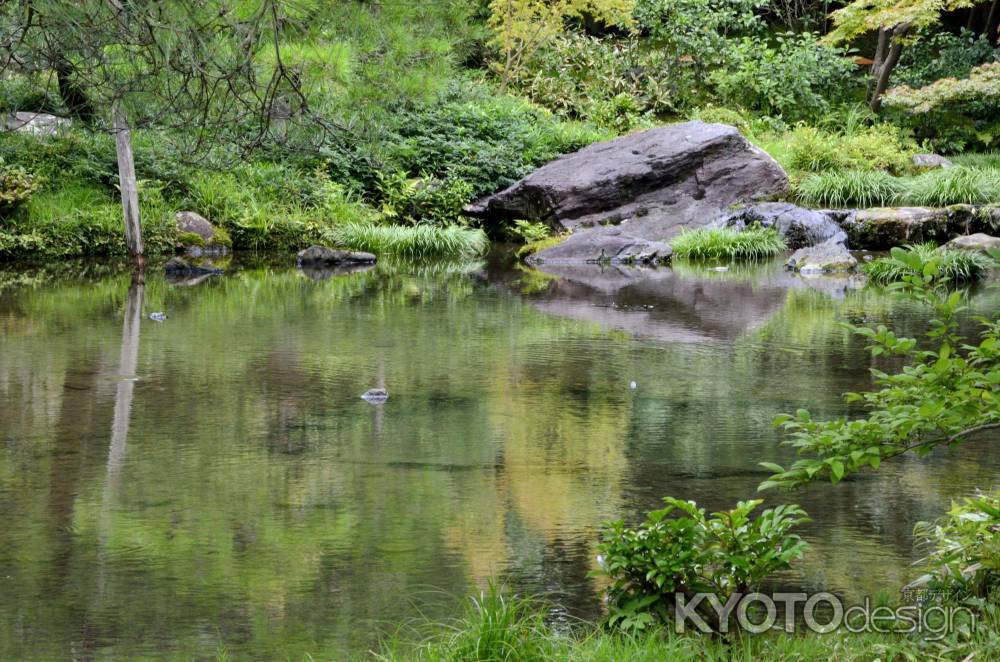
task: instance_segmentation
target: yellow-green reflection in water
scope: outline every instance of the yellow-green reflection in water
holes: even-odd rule
[[[555,269],[543,275],[493,264],[435,268],[389,267],[315,280],[295,270],[235,262],[229,274],[190,286],[167,283],[154,269],[140,288],[126,274],[81,267],[58,276],[35,271],[0,273],[0,659],[165,656],[213,657],[218,650],[258,658],[362,654],[408,618],[449,616],[453,601],[497,576],[522,591],[544,594],[573,615],[599,614],[598,584],[588,578],[602,521],[636,517],[668,493],[719,508],[751,495],[765,475],[755,463],[790,458],[770,424],[774,414],[805,406],[821,417],[847,413],[839,393],[867,387],[871,362],[862,344],[836,324],[842,320],[889,321],[917,334],[926,322],[926,311],[850,283],[805,284],[772,265],[724,273],[704,270]],[[838,591],[852,597],[894,590],[912,574],[912,524],[945,511],[951,496],[996,483],[1000,465],[987,440],[954,453],[906,461],[834,488],[821,484],[794,495],[816,520],[805,533],[814,551],[778,584]],[[375,385],[389,390],[388,402],[373,406],[358,396]],[[972,300],[978,312],[996,310],[998,295],[986,290]]]

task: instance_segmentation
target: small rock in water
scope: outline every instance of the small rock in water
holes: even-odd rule
[[[154,312],[149,314],[149,319],[154,321],[161,322],[165,321],[167,318],[166,314],[162,312]]]
[[[384,402],[388,397],[388,393],[385,389],[377,388],[370,389],[360,396],[363,399],[369,402]]]
[[[712,271],[721,272],[726,272],[730,269],[729,268],[728,266],[717,266],[719,267],[715,267],[711,268]]]
[[[635,381],[631,381],[629,385],[629,388],[634,390],[635,389],[637,388],[637,384]]]

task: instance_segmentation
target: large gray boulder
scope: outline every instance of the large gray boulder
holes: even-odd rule
[[[612,253],[622,236],[608,233],[605,226],[621,226],[622,231],[634,239],[660,243],[685,228],[705,227],[732,205],[779,195],[787,191],[788,179],[782,168],[768,155],[750,144],[734,127],[694,121],[651,129],[590,146],[546,164],[507,189],[466,207],[468,213],[491,222],[520,219],[546,222],[561,230],[598,232],[592,239],[567,241],[560,247],[566,252],[578,242],[588,242],[587,255],[598,242],[610,242],[604,253]],[[537,259],[547,259],[547,253],[559,247],[538,253]]]
[[[843,229],[833,219],[830,212],[805,209],[789,203],[781,202],[767,202],[741,206],[719,221],[721,225],[742,231],[748,226],[756,223],[766,227],[774,227],[792,250],[817,245],[826,242],[847,243],[847,236]]]
[[[912,162],[915,167],[920,170],[928,170],[950,168],[954,166],[954,163],[945,157],[937,154],[930,153],[926,154],[915,154],[912,158]]]
[[[5,118],[5,130],[22,132],[40,136],[50,136],[71,125],[71,120],[45,113],[29,112],[11,112]]]

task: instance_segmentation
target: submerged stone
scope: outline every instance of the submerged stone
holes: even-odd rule
[[[192,265],[184,259],[177,257],[173,257],[165,264],[164,269],[168,277],[179,278],[189,278],[203,276],[220,275],[225,272],[221,269],[212,267]]]
[[[360,396],[360,398],[372,403],[377,403],[386,401],[388,397],[388,392],[384,389],[378,388],[369,389],[369,390]]]
[[[990,249],[1000,249],[1000,238],[995,237],[982,233],[977,233],[970,235],[965,235],[957,237],[945,244],[944,248],[949,249],[985,252]]]
[[[793,270],[803,275],[846,272],[854,271],[857,267],[857,261],[850,253],[843,244],[835,242],[827,242],[816,246],[803,248],[794,252],[786,263],[786,268]]]

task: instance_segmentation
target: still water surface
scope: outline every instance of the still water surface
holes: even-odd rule
[[[919,334],[927,311],[880,293],[836,283],[811,288],[772,265],[720,273],[704,270],[556,269],[554,274],[525,271],[496,260],[473,266],[388,267],[319,279],[290,267],[244,260],[222,277],[199,283],[170,284],[154,269],[141,287],[115,267],[84,265],[0,273],[0,659],[54,659],[153,656],[213,658],[221,649],[242,657],[334,658],[363,654],[402,622],[453,615],[459,599],[494,578],[554,602],[556,618],[599,615],[599,583],[590,577],[602,521],[637,517],[665,495],[692,499],[714,510],[751,496],[765,474],[755,463],[791,458],[770,423],[775,414],[805,406],[821,417],[849,413],[838,394],[868,388],[871,358],[838,321],[890,322]],[[998,483],[1000,459],[985,439],[953,453],[897,463],[847,483],[768,498],[800,501],[815,520],[804,533],[813,550],[779,585],[837,591],[852,599],[897,588],[912,575],[912,526],[942,513],[953,496]],[[1000,298],[994,289],[974,296],[977,312],[996,311]],[[389,390],[388,402],[373,406],[358,396],[373,386]]]

